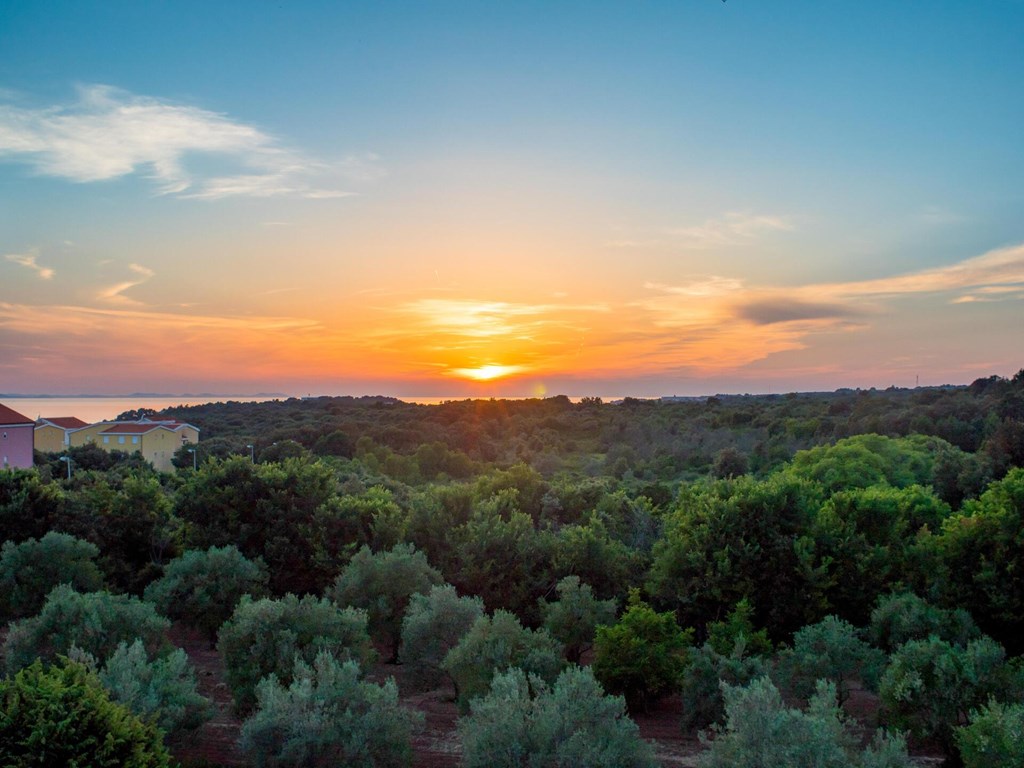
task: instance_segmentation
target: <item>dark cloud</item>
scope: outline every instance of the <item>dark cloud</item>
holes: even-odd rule
[[[752,301],[741,305],[737,308],[737,316],[759,325],[765,325],[806,320],[831,319],[847,319],[862,315],[859,311],[848,305],[840,303],[828,303],[808,302],[787,298],[772,298]]]

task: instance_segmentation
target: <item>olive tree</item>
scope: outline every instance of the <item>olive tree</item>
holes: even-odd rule
[[[434,585],[428,594],[413,594],[402,623],[402,643],[401,660],[407,667],[410,678],[418,688],[428,688],[441,682],[444,677],[443,663],[447,655],[483,614],[483,602],[479,597],[459,596],[452,585]]]
[[[11,541],[5,542],[0,550],[0,617],[8,619],[19,618],[37,613],[52,589],[61,584],[68,584],[78,592],[88,592],[102,589],[103,576],[96,563],[99,551],[95,545],[67,534],[50,531],[39,540],[29,539],[18,544]]]
[[[541,599],[541,610],[545,629],[557,640],[562,643],[567,660],[578,665],[584,652],[591,649],[598,626],[611,624],[615,621],[616,605],[615,600],[596,600],[590,586],[581,582],[578,576],[570,575],[559,581],[555,588],[559,599],[551,603]]]

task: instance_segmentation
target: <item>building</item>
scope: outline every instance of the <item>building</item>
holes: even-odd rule
[[[33,468],[34,432],[35,422],[28,418],[0,403],[0,469],[13,468]]]
[[[174,468],[171,462],[175,453],[182,445],[198,443],[199,429],[192,425],[172,419],[159,420],[143,419],[138,421],[122,422],[101,422],[68,431],[70,447],[82,446],[91,443],[107,451],[138,452],[159,471],[170,471]]]
[[[40,418],[35,422],[34,437],[35,449],[42,452],[64,452],[70,445],[70,431],[88,426],[88,423],[76,417],[50,417],[48,418]]]

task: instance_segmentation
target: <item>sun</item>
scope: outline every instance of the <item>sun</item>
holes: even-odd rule
[[[458,368],[452,369],[452,373],[456,375],[478,381],[489,381],[511,375],[523,369],[522,366],[489,364],[473,368]]]

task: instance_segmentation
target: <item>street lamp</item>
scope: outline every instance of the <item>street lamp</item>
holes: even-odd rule
[[[71,457],[67,455],[59,456],[59,460],[67,464],[67,479],[70,480],[72,476],[72,461]]]
[[[193,470],[196,471],[197,469],[197,454],[196,449],[190,448],[186,451],[192,454],[193,462]]]
[[[254,445],[252,444],[247,444],[245,448],[249,448],[250,454],[251,463],[255,464],[254,459]]]

